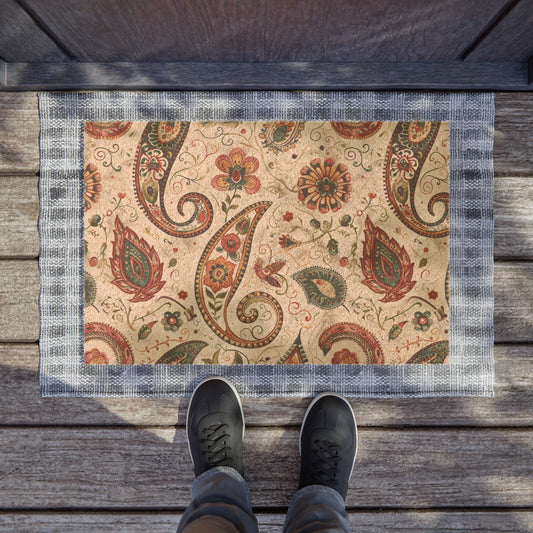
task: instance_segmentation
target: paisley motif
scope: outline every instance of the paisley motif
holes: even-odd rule
[[[293,279],[302,287],[306,296],[308,303],[327,310],[336,308],[343,304],[347,293],[347,287],[343,277],[334,270],[323,267],[314,266],[303,269],[292,275]]]
[[[365,277],[362,283],[378,294],[385,294],[379,301],[386,302],[393,302],[401,299],[413,288],[416,282],[412,280],[414,264],[410,259],[404,247],[399,245],[395,239],[389,237],[384,230],[375,226],[367,215],[364,232],[365,238],[363,245],[363,256],[360,260],[362,271]]]
[[[358,364],[384,364],[384,355],[383,350],[379,342],[374,335],[364,328],[354,323],[342,322],[344,323],[338,323],[324,330],[320,336],[318,342],[320,348],[326,356],[335,345],[334,361],[342,363],[345,354],[349,354],[348,358],[350,362]]]
[[[94,303],[96,296],[97,287],[93,276],[90,273],[86,272],[84,274],[84,307],[90,306]]]
[[[182,146],[189,129],[189,122],[148,122],[144,130],[139,143],[135,160],[134,181],[135,195],[148,219],[158,228],[168,234],[175,237],[188,238],[196,236],[206,231],[210,226],[213,220],[213,208],[209,199],[203,194],[196,192],[191,192],[182,196],[177,203],[176,208],[177,212],[181,217],[185,217],[185,210],[189,212],[188,218],[180,222],[173,220],[168,211],[165,196],[172,166]]]
[[[224,341],[238,347],[253,348],[265,346],[274,340],[280,331],[283,319],[283,312],[277,300],[267,293],[260,291],[254,291],[244,296],[237,305],[236,313],[239,321],[244,324],[253,324],[259,318],[258,305],[263,304],[274,310],[273,322],[267,335],[262,335],[263,325],[255,335],[252,327],[248,338],[244,338],[241,333],[232,331],[228,316],[228,307],[244,276],[249,260],[253,237],[257,225],[264,214],[271,205],[271,202],[258,202],[247,207],[221,227],[210,240],[204,249],[197,268],[195,280],[195,297],[202,315],[208,326]],[[240,233],[240,253],[227,259],[222,256],[212,257],[217,248],[221,248],[222,241],[226,235]]]
[[[176,365],[181,364],[192,364],[197,355],[209,344],[203,341],[189,341],[178,345],[167,351],[155,364],[172,364]]]
[[[87,355],[92,351],[97,351],[110,364],[114,364],[129,365],[134,364],[133,352],[126,338],[117,330],[106,324],[95,322],[85,323],[84,330],[84,336],[85,344],[84,348],[86,356],[85,359],[88,360]]]
[[[438,341],[427,346],[415,353],[405,364],[440,364],[444,363],[449,354],[449,341]]]
[[[258,137],[262,140],[262,144],[267,150],[271,151],[276,155],[286,152],[294,148],[298,140],[301,136],[305,126],[305,122],[281,121],[265,123]]]
[[[278,364],[293,365],[304,364],[308,363],[308,359],[303,347],[301,340],[301,330],[293,343],[284,356],[279,360]]]
[[[126,293],[135,295],[130,302],[140,302],[150,300],[167,282],[161,280],[163,272],[163,264],[159,259],[158,255],[154,248],[141,238],[131,229],[123,225],[117,215],[115,222],[113,252],[110,260],[111,270],[115,278],[110,282]]]
[[[388,201],[396,215],[408,228],[422,236],[433,238],[445,237],[449,232],[449,223],[448,219],[449,205],[449,194],[445,192],[438,192],[431,197],[427,204],[427,211],[431,217],[436,218],[435,211],[436,204],[442,204],[442,214],[437,220],[429,221],[423,219],[415,202],[415,195],[423,166],[433,146],[441,124],[437,122],[399,122],[394,131],[390,140],[385,159],[384,175],[385,187]]]
[[[382,121],[369,121],[347,122],[340,122],[332,121],[331,125],[335,132],[342,137],[348,139],[356,139],[360,140],[369,138],[378,132],[382,125]]]
[[[132,126],[132,122],[124,121],[100,122],[102,121],[84,121],[84,129],[86,134],[95,139],[115,139],[120,137],[126,133]]]

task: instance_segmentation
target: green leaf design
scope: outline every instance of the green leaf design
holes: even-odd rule
[[[308,302],[313,305],[322,309],[333,309],[343,304],[347,293],[347,287],[344,278],[334,270],[322,267],[314,266],[302,270],[296,273],[292,277],[303,288]]]
[[[427,346],[415,353],[407,362],[407,364],[440,364],[444,362],[449,353],[449,341],[438,341]]]
[[[422,268],[426,266],[428,261],[427,260],[426,258],[422,258],[419,263],[419,268]]]
[[[203,341],[189,341],[174,347],[165,353],[155,364],[192,364],[195,358],[208,343]]]
[[[168,266],[170,268],[171,268],[177,265],[177,259],[175,258],[173,258],[169,261]]]

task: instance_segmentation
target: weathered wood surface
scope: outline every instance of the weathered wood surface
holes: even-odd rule
[[[0,428],[0,438],[3,450],[0,456],[0,508],[14,510],[29,508],[138,509],[180,509],[188,504],[190,486],[193,476],[184,428],[119,429],[85,428],[35,428]],[[505,429],[403,429],[399,430],[360,428],[358,455],[347,498],[347,507],[421,508],[503,506],[509,508],[530,506],[533,498],[533,432],[529,430]],[[260,507],[287,506],[299,483],[298,428],[262,428],[249,428],[245,436],[244,456],[246,475],[250,488],[253,505]]]
[[[533,54],[533,40],[531,37],[531,29],[533,26],[533,2],[530,0],[520,0],[512,6],[512,8],[506,15],[478,44],[465,59],[472,63],[479,61],[504,61],[512,59],[515,60],[527,61]]]
[[[63,425],[158,426],[185,425],[188,399],[130,399],[40,398],[38,371],[39,357],[37,344],[0,344],[0,425]],[[352,398],[350,402],[354,409],[359,426],[387,427],[410,426],[525,427],[533,427],[533,345],[500,345],[495,345],[495,396],[487,398],[456,397],[450,398],[394,399],[389,400]],[[310,398],[272,398],[264,399],[242,398],[247,426],[300,426]]]
[[[12,258],[27,259],[36,258],[39,253],[39,238],[37,227],[39,210],[38,187],[38,176],[0,176],[0,234],[0,258]],[[508,259],[514,258],[527,259],[533,258],[533,233],[530,229],[533,225],[533,180],[526,177],[500,177],[495,179],[494,201],[495,227],[494,249],[495,256]],[[508,238],[513,234],[513,239]]]
[[[494,167],[496,175],[509,176],[529,175],[533,174],[533,93],[496,93],[496,104],[494,154]],[[22,175],[39,173],[39,148],[38,144],[39,120],[36,93],[31,92],[13,93],[0,93],[0,174]]]
[[[437,512],[404,511],[388,512],[382,511],[378,512],[350,511],[351,530],[358,533],[376,533],[377,531],[391,533],[449,533],[483,531],[494,533],[531,533],[533,520],[533,511],[481,511],[477,512],[444,510]],[[181,517],[181,512],[159,512],[131,513],[120,512],[114,513],[105,512],[99,513],[76,512],[62,513],[41,512],[27,513],[0,513],[0,529],[17,533],[26,533],[30,531],[39,531],[39,533],[99,533],[106,531],[121,533],[175,533]],[[264,533],[281,533],[285,518],[284,514],[276,513],[270,514],[256,513],[260,531]]]
[[[442,0],[437,3],[420,0],[393,1],[391,9],[384,9],[383,5],[362,0],[336,0],[334,10],[328,0],[271,0],[267,1],[245,0],[179,2],[159,0],[156,8],[142,0],[129,0],[127,10],[121,0],[108,0],[104,3],[79,0],[25,0],[35,13],[58,38],[75,58],[82,61],[141,61],[164,62],[174,61],[251,62],[312,61],[425,62],[454,61],[469,43],[505,5],[505,0]]]
[[[39,287],[39,273],[37,260],[1,260],[0,265],[0,309],[0,342],[36,342],[39,337],[39,311],[38,307]],[[496,262],[494,276],[495,309],[494,316],[496,342],[533,342],[533,263],[523,262]]]
[[[16,0],[2,0],[0,6],[0,57],[6,61],[25,61],[29,62],[48,61],[61,61],[66,58],[61,50],[47,34],[43,31]]]
[[[229,90],[415,90],[495,90],[523,91],[528,89],[526,62],[500,62],[466,63],[455,61],[433,63],[405,62],[387,63],[363,62],[208,62],[176,62],[168,63],[124,62],[100,63],[72,61],[67,63],[5,63],[4,90],[12,91],[55,90]]]

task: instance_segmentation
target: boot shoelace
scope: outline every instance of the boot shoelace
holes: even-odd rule
[[[340,446],[329,440],[315,440],[313,447],[313,460],[312,464],[314,473],[313,477],[316,483],[326,485],[337,483],[338,463],[341,459],[339,454]]]
[[[231,448],[227,444],[226,439],[230,436],[227,432],[228,424],[213,424],[203,429],[204,436],[201,439],[202,451],[207,463],[213,467],[218,466],[231,466],[233,458],[227,455]]]

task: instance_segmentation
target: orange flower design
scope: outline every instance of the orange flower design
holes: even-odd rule
[[[85,169],[84,174],[84,212],[90,209],[93,203],[95,203],[99,200],[101,191],[102,191],[101,176],[99,172],[97,172],[97,167],[93,164],[88,164]]]
[[[336,352],[333,357],[331,363],[334,364],[359,364],[359,361],[356,352],[350,352],[346,347],[341,350]]]
[[[86,364],[110,364],[107,356],[105,353],[101,352],[95,347],[84,354],[84,360]]]
[[[203,281],[206,286],[213,290],[214,293],[231,286],[233,282],[233,274],[235,266],[234,264],[225,260],[221,255],[219,257],[206,263],[205,272]]]
[[[230,151],[229,155],[224,154],[219,156],[216,160],[215,165],[224,174],[219,174],[214,177],[211,182],[212,186],[217,190],[221,191],[243,189],[247,194],[252,194],[258,191],[260,187],[260,180],[253,173],[257,171],[259,167],[259,161],[254,157],[250,156],[246,157],[244,151],[240,148],[235,148]]]

